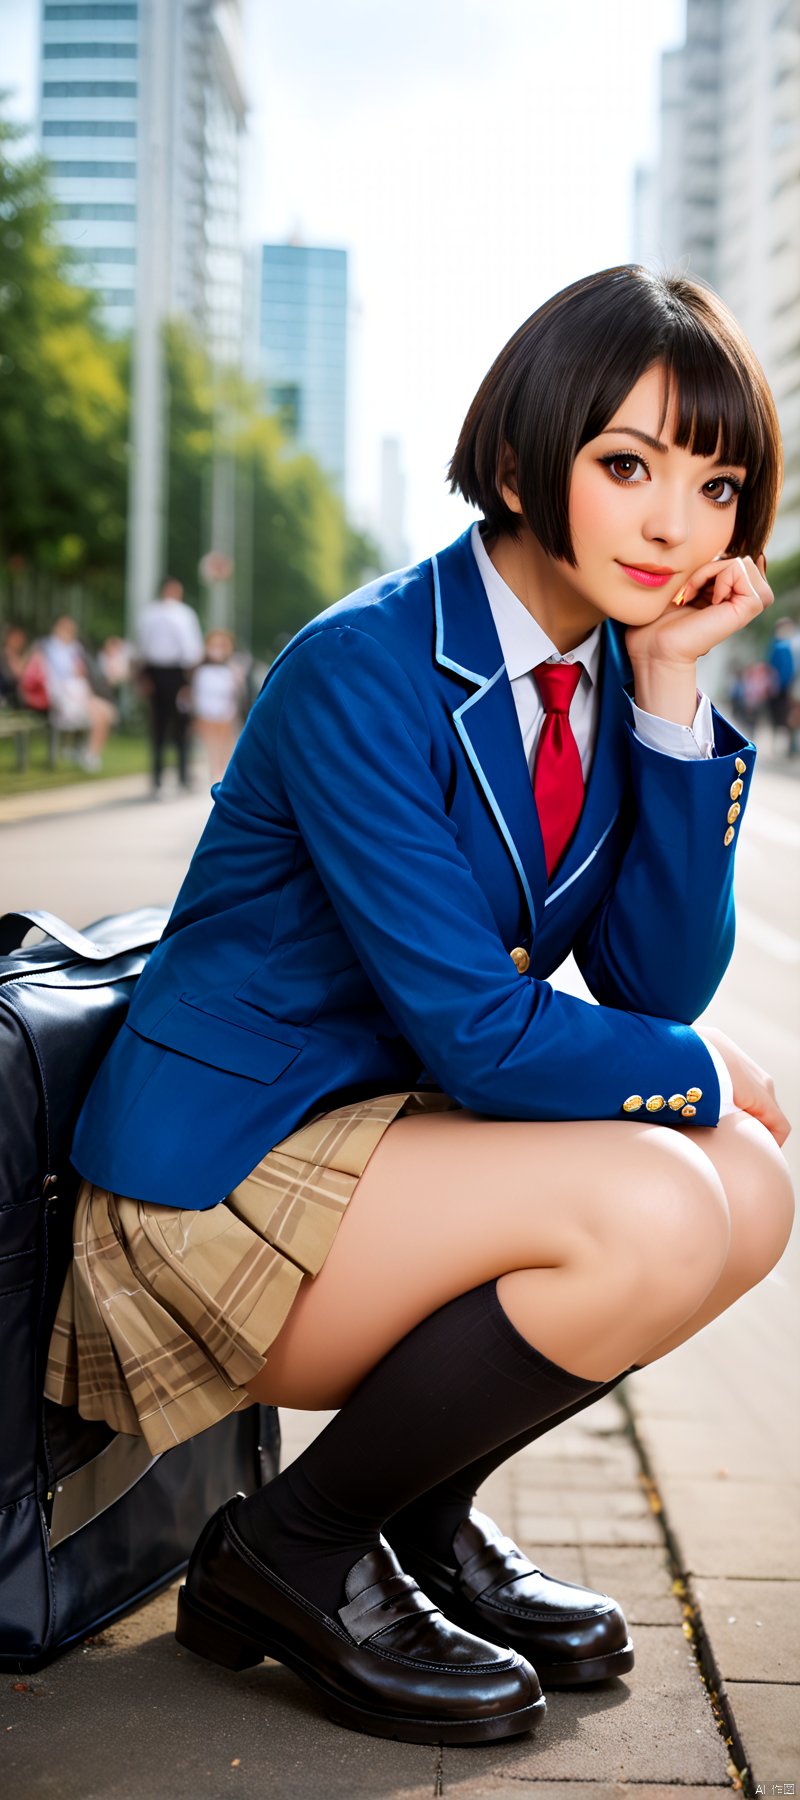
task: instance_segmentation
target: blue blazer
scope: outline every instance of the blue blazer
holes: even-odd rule
[[[652,750],[635,736],[627,693],[633,683],[621,625],[603,622],[598,734],[582,815],[568,850],[548,884],[541,833],[511,687],[467,530],[440,555],[370,583],[313,618],[277,656],[247,720],[162,937],[138,982],[128,1016],[96,1074],[76,1127],[72,1158],[83,1176],[127,1196],[200,1210],[218,1203],[279,1140],[319,1111],[361,1097],[435,1083],[466,1108],[497,1118],[543,1120],[633,1117],[678,1130],[719,1119],[719,1087],[712,1059],[691,1024],[713,996],[733,951],[733,861],[756,755],[754,746],[714,709],[715,757],[686,761]],[[553,990],[547,979],[571,950],[597,1004]]]

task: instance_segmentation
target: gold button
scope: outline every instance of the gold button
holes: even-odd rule
[[[646,1102],[646,1109],[651,1112],[657,1111],[664,1107],[665,1103],[664,1097],[660,1095],[653,1095],[648,1098]]]
[[[642,1095],[635,1094],[627,1098],[623,1103],[623,1110],[630,1112],[640,1109],[644,1103]]]
[[[681,1110],[682,1116],[687,1117],[692,1117],[696,1115],[696,1106],[687,1103]]]
[[[738,757],[735,760],[735,767],[738,774],[743,775],[746,771],[746,763],[742,758]]]
[[[743,783],[741,779],[737,779],[731,784],[729,792],[731,800],[737,800],[743,791]]]
[[[686,1102],[686,1096],[682,1094],[673,1094],[668,1101],[668,1106],[673,1110],[680,1110]]]
[[[727,820],[729,824],[733,824],[738,817],[741,811],[740,805],[735,801],[728,810],[727,815]]]
[[[702,1091],[697,1087],[691,1087],[687,1089],[686,1098],[688,1102],[698,1102],[703,1098]]]
[[[516,947],[510,951],[510,955],[519,973],[523,974],[528,971],[530,964],[530,958],[527,950],[523,947]]]
[[[734,839],[735,834],[733,826],[729,826],[727,829],[723,840],[725,847],[728,847]]]

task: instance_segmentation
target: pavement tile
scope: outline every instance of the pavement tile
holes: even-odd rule
[[[672,1577],[665,1549],[609,1545],[600,1546],[592,1544],[582,1549],[582,1571],[580,1577],[572,1577],[597,1590],[611,1594],[622,1607],[629,1625],[673,1625],[682,1623],[681,1600],[672,1591]]]
[[[519,1454],[513,1463],[514,1485],[531,1493],[545,1492],[550,1488],[566,1487],[577,1493],[583,1489],[607,1485],[612,1490],[619,1486],[638,1486],[639,1465],[627,1450],[617,1455],[602,1454],[592,1458],[548,1454],[542,1441]]]
[[[795,1783],[795,1793],[800,1795],[800,1685],[728,1682],[724,1686],[744,1748],[753,1783],[761,1783],[771,1800],[773,1784]]]
[[[648,1408],[647,1416],[640,1414],[639,1425],[662,1479],[683,1479],[689,1473],[700,1473],[722,1480],[740,1480],[748,1483],[773,1484],[775,1480],[775,1431],[771,1419],[765,1418],[760,1432],[751,1427],[747,1435],[732,1431],[730,1418],[678,1418],[651,1416]],[[800,1432],[786,1433],[781,1446],[781,1474],[800,1480]]]
[[[581,1545],[631,1545],[655,1549],[662,1543],[660,1527],[656,1518],[648,1509],[644,1514],[638,1504],[631,1504],[629,1508],[617,1503],[622,1497],[592,1493],[592,1504],[579,1514],[574,1510],[570,1493],[559,1493],[551,1510],[533,1506],[523,1497],[516,1497],[514,1510],[515,1522],[515,1535],[540,1546],[574,1543]]]
[[[128,1617],[105,1630],[89,1648],[78,1647],[38,1674],[26,1678],[27,1692],[13,1692],[15,1676],[0,1676],[0,1732],[3,1792],[17,1800],[142,1800],[220,1800],[229,1793],[239,1800],[262,1800],[271,1795],[290,1800],[426,1800],[433,1793],[438,1750],[349,1732],[330,1722],[306,1685],[274,1661],[237,1675],[179,1650],[173,1635],[177,1584]]]
[[[693,1479],[671,1480],[665,1502],[670,1527],[680,1547],[682,1566],[693,1574],[705,1576],[763,1578],[768,1579],[778,1574],[785,1580],[800,1580],[800,1507],[797,1490],[792,1483],[777,1482],[770,1485]]]
[[[706,1632],[711,1642],[716,1663],[722,1677],[728,1681],[788,1683],[800,1681],[800,1583],[788,1581],[721,1580],[704,1576],[693,1583]]]
[[[636,1666],[628,1675],[590,1689],[547,1692],[547,1716],[531,1736],[487,1753],[487,1764],[510,1793],[519,1794],[520,1784],[536,1782],[537,1797],[544,1781],[563,1783],[560,1800],[571,1800],[575,1783],[632,1782],[639,1797],[645,1783],[680,1784],[725,1784],[729,1751],[716,1726],[707,1693],[681,1628],[641,1626],[636,1637]],[[467,1751],[455,1748],[444,1751],[445,1795],[460,1795],[459,1782],[464,1782],[467,1795],[474,1769]]]

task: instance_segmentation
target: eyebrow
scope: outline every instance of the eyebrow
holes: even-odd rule
[[[621,427],[609,427],[601,435],[614,433],[626,435],[637,438],[658,452],[668,454],[669,446],[658,440],[641,430],[635,428]],[[715,463],[725,462],[726,458],[716,458]],[[745,464],[736,464],[735,467],[745,467]]]

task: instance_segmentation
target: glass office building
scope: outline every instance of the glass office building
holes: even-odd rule
[[[279,414],[290,438],[317,459],[341,494],[346,485],[347,304],[347,251],[286,243],[263,245],[261,264],[259,337],[263,377],[268,404]]]
[[[62,237],[79,254],[79,278],[99,292],[107,324],[120,331],[131,330],[136,317],[137,229],[146,218],[155,239],[167,245],[163,275],[164,311],[191,318],[219,362],[239,362],[242,342],[242,261],[240,215],[241,147],[245,119],[239,0],[44,0],[42,15],[40,106],[40,146],[49,160]],[[154,54],[166,53],[168,94],[159,165],[148,153],[148,83]]]
[[[50,162],[61,236],[80,255],[79,278],[99,291],[108,323],[114,328],[126,331],[134,325],[139,104],[139,5],[132,3],[77,4],[44,2],[42,13],[40,120],[41,149]]]

